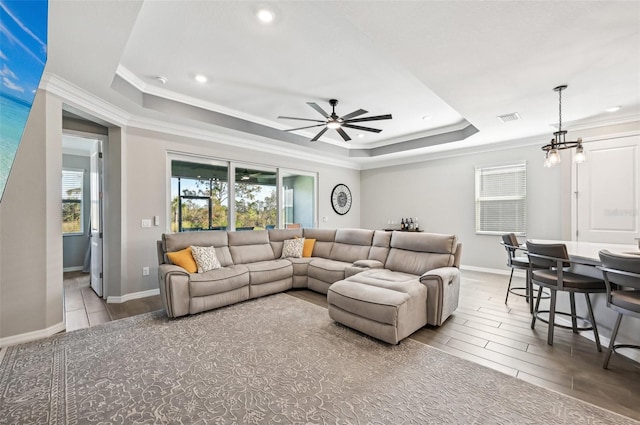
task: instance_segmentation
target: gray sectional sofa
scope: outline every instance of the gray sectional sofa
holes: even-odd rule
[[[334,320],[390,343],[396,343],[426,324],[440,326],[457,307],[459,290],[461,246],[454,235],[354,229],[274,229],[262,231],[213,231],[164,234],[158,245],[160,294],[169,317],[173,318],[197,313],[246,300],[284,291],[294,288],[306,288],[328,295],[329,313]],[[167,253],[181,250],[190,246],[213,246],[222,267],[202,273],[188,273],[184,268],[170,263]],[[316,239],[311,257],[293,258],[281,258],[284,240],[296,238]]]

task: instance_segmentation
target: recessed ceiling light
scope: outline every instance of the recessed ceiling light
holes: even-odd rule
[[[364,138],[364,134],[360,133],[358,135],[359,138]]]
[[[156,76],[155,78],[158,82],[162,84],[166,84],[168,81],[168,79],[164,76]]]
[[[206,83],[208,79],[207,78],[207,77],[201,74],[199,74],[194,77],[197,82],[202,83]]]
[[[269,10],[265,9],[261,9],[257,12],[257,16],[259,20],[263,23],[270,23],[274,20],[275,16],[273,12]]]
[[[431,115],[426,115],[422,117],[422,120],[427,121],[433,118]]]
[[[619,106],[612,106],[614,107],[610,107],[604,110],[607,112],[615,112],[621,109],[621,107]]]

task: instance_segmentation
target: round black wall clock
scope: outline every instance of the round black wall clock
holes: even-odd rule
[[[340,215],[345,215],[350,210],[352,203],[352,196],[349,188],[344,184],[337,184],[333,189],[331,195],[331,200],[332,206],[335,212]]]

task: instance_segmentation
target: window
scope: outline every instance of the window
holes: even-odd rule
[[[228,224],[228,167],[224,165],[197,163],[178,161],[172,161],[171,166],[172,171],[171,186],[171,231],[176,232],[206,230],[215,230],[226,229]]]
[[[526,163],[482,168],[477,167],[475,172],[476,190],[476,233],[490,234],[514,233],[518,235],[525,235],[526,229]]]
[[[62,230],[63,234],[77,234],[83,232],[83,188],[84,170],[74,170],[66,169],[62,171]]]
[[[289,170],[255,164],[238,163],[219,159],[198,158],[177,154],[170,154],[168,164],[170,171],[170,203],[168,210],[170,217],[170,232],[177,232],[212,230],[256,230],[300,227],[311,228],[316,226],[316,209],[317,173]]]
[[[315,176],[291,171],[281,171],[282,183],[282,200],[281,217],[284,227],[295,227],[299,226],[305,228],[314,227],[315,219]]]
[[[277,227],[277,175],[275,171],[243,168],[235,168],[235,226],[236,230],[260,230]]]

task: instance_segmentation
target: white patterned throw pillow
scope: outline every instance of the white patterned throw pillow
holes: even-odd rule
[[[192,254],[196,263],[197,267],[197,273],[203,273],[212,270],[221,268],[221,264],[217,258],[214,247],[212,246],[207,247],[195,246],[191,246]]]
[[[302,256],[305,238],[298,238],[294,239],[284,240],[283,248],[281,258],[301,258]]]

